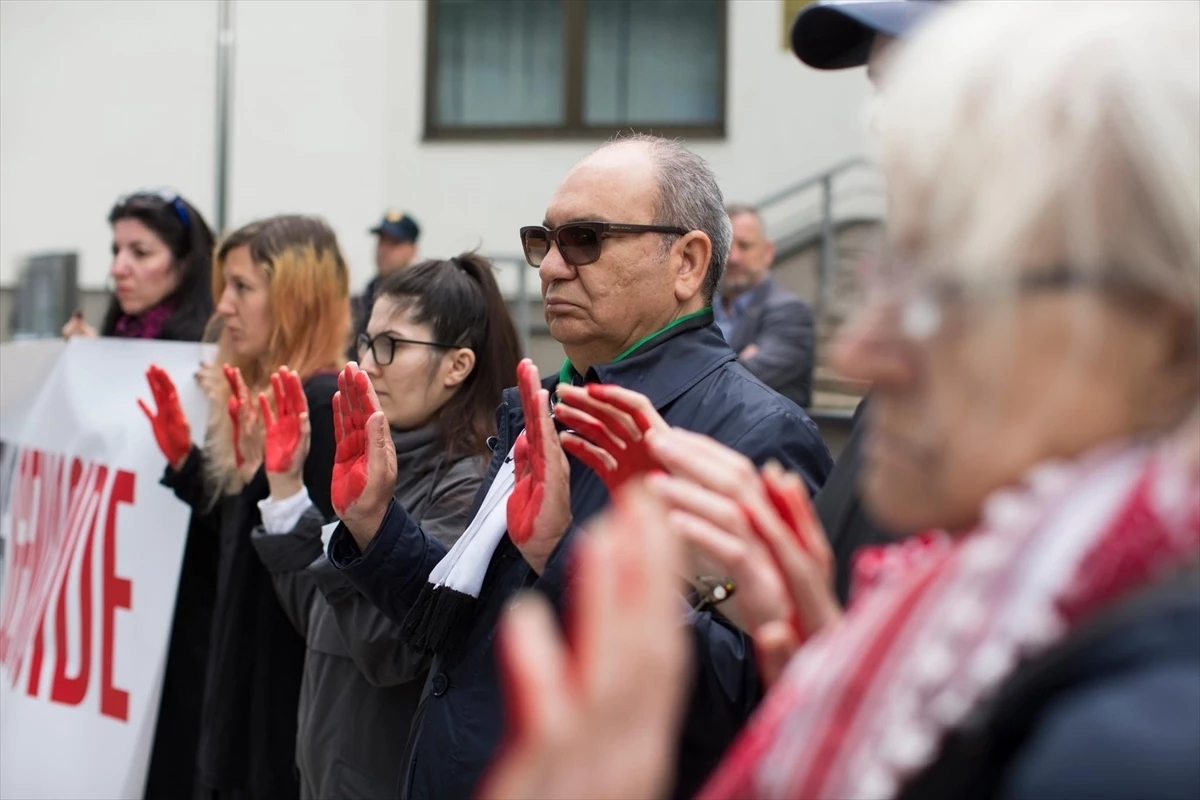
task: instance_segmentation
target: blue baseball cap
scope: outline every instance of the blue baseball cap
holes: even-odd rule
[[[796,18],[791,31],[792,50],[802,62],[817,69],[832,70],[864,66],[867,62],[875,35],[882,34],[892,37],[903,37],[932,11],[936,10],[943,0],[822,0],[806,7]]]
[[[388,210],[384,215],[379,224],[370,230],[371,234],[386,236],[392,239],[403,242],[416,242],[421,231],[416,221],[406,213],[394,210]]]

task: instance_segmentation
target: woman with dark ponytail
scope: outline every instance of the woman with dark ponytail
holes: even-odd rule
[[[297,759],[303,797],[391,797],[400,789],[407,737],[428,672],[429,658],[404,644],[399,627],[383,615],[329,563],[322,550],[322,515],[310,501],[300,474],[307,438],[304,408],[290,407],[267,430],[266,450],[284,454],[266,464],[271,497],[260,504],[263,523],[252,535],[258,553],[273,578],[280,601],[307,644],[298,723]],[[389,276],[379,286],[366,330],[356,341],[360,366],[370,379],[392,433],[397,456],[396,499],[427,532],[451,547],[470,523],[476,491],[481,484],[491,455],[486,441],[495,430],[495,412],[505,388],[515,384],[520,351],[516,331],[487,259],[468,253],[445,261],[426,261]],[[286,368],[275,376],[285,395],[291,378]],[[296,443],[285,434],[298,428],[301,433]]]

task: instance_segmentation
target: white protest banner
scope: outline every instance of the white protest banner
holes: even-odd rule
[[[5,540],[4,576],[0,593],[0,798],[141,798],[156,721],[176,590],[190,510],[158,482],[165,465],[149,423],[136,404],[139,396],[154,405],[144,372],[151,362],[162,366],[175,382],[196,442],[203,439],[207,402],[192,376],[209,349],[193,343],[103,339],[70,341],[60,352],[36,392],[25,386],[2,396],[0,431],[5,450],[0,533]],[[19,384],[35,369],[45,369],[46,350],[19,343],[0,347],[0,385]]]
[[[16,452],[15,448],[6,444],[21,430],[23,418],[34,405],[33,401],[65,345],[65,341],[60,339],[26,340],[25,341],[0,345],[0,519],[9,507],[9,494]],[[3,589],[3,561],[5,541],[2,527],[0,527],[0,593]]]

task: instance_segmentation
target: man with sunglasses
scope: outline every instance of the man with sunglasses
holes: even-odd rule
[[[765,386],[739,363],[714,322],[711,303],[730,249],[731,224],[710,166],[676,142],[648,136],[630,136],[605,145],[572,168],[552,197],[542,224],[520,229],[526,260],[539,270],[548,328],[567,354],[559,374],[540,382],[553,398],[559,384],[613,384],[645,395],[668,424],[700,432],[747,455],[760,466],[772,460],[800,474],[812,492],[821,486],[832,463],[815,425],[798,406]],[[436,654],[429,682],[410,739],[404,796],[411,798],[469,797],[503,736],[504,712],[493,646],[499,614],[520,590],[541,591],[562,610],[573,578],[570,567],[581,524],[608,505],[607,481],[575,458],[562,463],[557,437],[543,436],[544,422],[523,438],[526,422],[518,389],[509,389],[502,398],[489,476],[476,500],[476,518],[450,553],[436,547],[404,511],[378,490],[388,469],[376,454],[376,471],[368,463],[364,489],[330,540],[329,557],[378,607],[405,625],[407,642]],[[688,717],[679,746],[674,794],[692,797],[756,705],[761,692],[751,644],[745,635],[695,597],[689,607],[681,596],[681,615],[695,642]],[[532,539],[512,530],[514,486],[513,458],[521,459],[518,439],[567,469],[545,471],[543,503],[533,504]],[[536,393],[536,369],[526,363],[522,373],[527,404]]]

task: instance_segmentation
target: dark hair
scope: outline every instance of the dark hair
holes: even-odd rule
[[[472,349],[476,357],[474,368],[457,392],[439,412],[436,419],[437,437],[442,449],[452,458],[487,453],[486,439],[495,431],[495,413],[505,388],[515,385],[517,365],[521,357],[519,338],[508,309],[494,277],[492,263],[476,253],[466,253],[448,260],[428,260],[383,278],[375,299],[388,298],[409,314],[413,323],[429,326],[433,339],[438,342]]]
[[[108,220],[110,226],[123,219],[133,219],[142,223],[165,243],[173,255],[173,268],[179,273],[179,283],[167,298],[178,304],[163,327],[159,339],[190,341],[200,341],[215,307],[210,287],[214,242],[213,233],[199,212],[189,203],[179,196],[170,201],[158,193],[146,192],[133,194],[119,199],[109,213]],[[116,297],[111,299],[99,332],[104,336],[113,336],[122,312]]]
[[[732,239],[731,221],[725,210],[723,196],[711,166],[702,158],[686,148],[680,141],[649,134],[630,133],[618,135],[600,148],[632,144],[647,148],[658,169],[654,224],[703,231],[709,238],[712,250],[706,274],[701,287],[701,293],[705,303],[710,303],[720,283],[730,250]],[[675,242],[663,236],[664,252]]]

